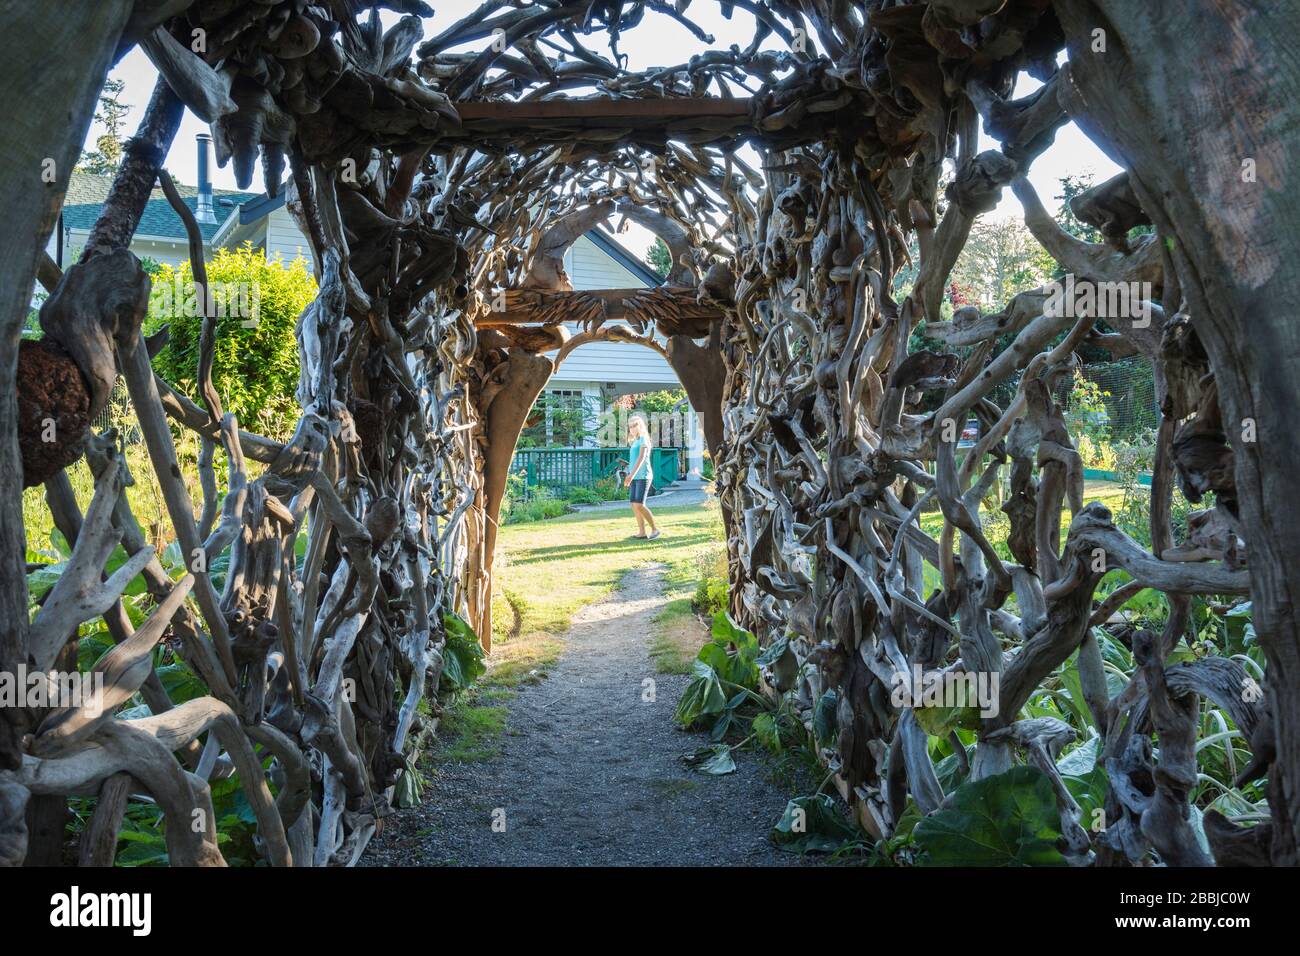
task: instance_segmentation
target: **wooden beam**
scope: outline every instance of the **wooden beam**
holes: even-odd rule
[[[667,98],[622,98],[600,97],[519,102],[507,101],[462,102],[455,104],[460,117],[460,128],[439,130],[438,149],[470,144],[500,149],[518,148],[521,142],[589,143],[606,146],[629,137],[638,141],[663,141],[677,139],[701,143],[756,132],[751,117],[752,98],[683,97]]]
[[[617,125],[626,125],[627,121],[647,120],[664,121],[710,118],[732,118],[749,120],[752,98],[681,97],[677,98],[601,98],[565,99],[519,102],[503,101],[461,102],[455,104],[463,125],[466,129],[479,121],[518,123],[569,121],[582,122],[593,120],[617,121]]]
[[[662,320],[671,323],[720,320],[724,312],[713,303],[697,301],[697,290],[692,287],[653,287],[603,290],[556,291],[519,289],[505,290],[504,295],[490,294],[484,297],[488,303],[498,302],[503,308],[488,311],[476,318],[476,326],[483,328],[522,325],[552,325],[565,322],[628,321],[649,325]]]

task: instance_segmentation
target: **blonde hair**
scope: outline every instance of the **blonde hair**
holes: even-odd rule
[[[648,424],[643,416],[639,415],[635,415],[628,419],[628,426],[630,430],[635,426],[639,426],[639,437],[643,438],[647,444],[652,445]]]

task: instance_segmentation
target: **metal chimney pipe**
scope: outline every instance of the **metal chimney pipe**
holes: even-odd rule
[[[205,133],[196,134],[197,153],[198,193],[196,205],[196,220],[202,223],[213,224],[217,223],[213,201],[213,194],[210,173],[211,135]]]

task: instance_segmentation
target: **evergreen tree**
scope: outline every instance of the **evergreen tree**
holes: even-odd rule
[[[124,142],[123,131],[126,116],[132,106],[121,102],[120,97],[124,90],[124,80],[107,79],[101,91],[98,108],[93,118],[105,131],[95,139],[96,150],[84,150],[76,168],[80,171],[98,174],[113,174],[121,162]]]
[[[646,253],[646,263],[661,277],[666,279],[672,268],[671,252],[661,238],[656,238],[654,244]]]

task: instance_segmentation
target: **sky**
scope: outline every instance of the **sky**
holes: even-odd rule
[[[752,37],[752,19],[741,10],[729,21],[722,16],[720,5],[709,0],[695,0],[686,15],[715,38],[713,45],[705,44],[670,17],[647,11],[641,23],[622,38],[618,50],[628,57],[628,68],[634,70],[679,64],[708,49],[724,49],[732,45],[747,46]],[[1098,182],[1121,170],[1071,122],[1057,131],[1055,143],[1034,161],[1028,177],[1048,209],[1056,209],[1060,179],[1068,175],[1094,174]],[[109,75],[126,85],[120,100],[132,107],[126,118],[125,129],[133,132],[144,110],[158,74],[140,48],[134,48]],[[207,125],[187,110],[165,164],[178,183],[195,184],[197,177],[196,134],[207,131]],[[480,0],[448,0],[435,6],[435,16],[426,20],[425,38],[434,36],[476,9]],[[636,224],[629,224],[618,240],[642,257],[653,241],[653,235]],[[1022,208],[1007,188],[999,205],[988,217],[999,219],[1022,217]],[[212,179],[216,188],[237,189],[231,164],[222,169],[213,166]],[[1038,81],[1022,74],[1014,95],[1021,97],[1039,87]],[[607,55],[605,34],[582,38],[586,45]],[[999,145],[981,132],[979,150],[996,149]],[[103,129],[94,124],[86,141],[89,149]],[[782,42],[773,35],[764,44],[764,48],[781,49]],[[387,25],[396,21],[397,15],[384,10],[381,15]],[[249,190],[261,191],[260,168]],[[487,40],[462,49],[483,48]],[[746,150],[741,157],[753,162],[753,155]]]

